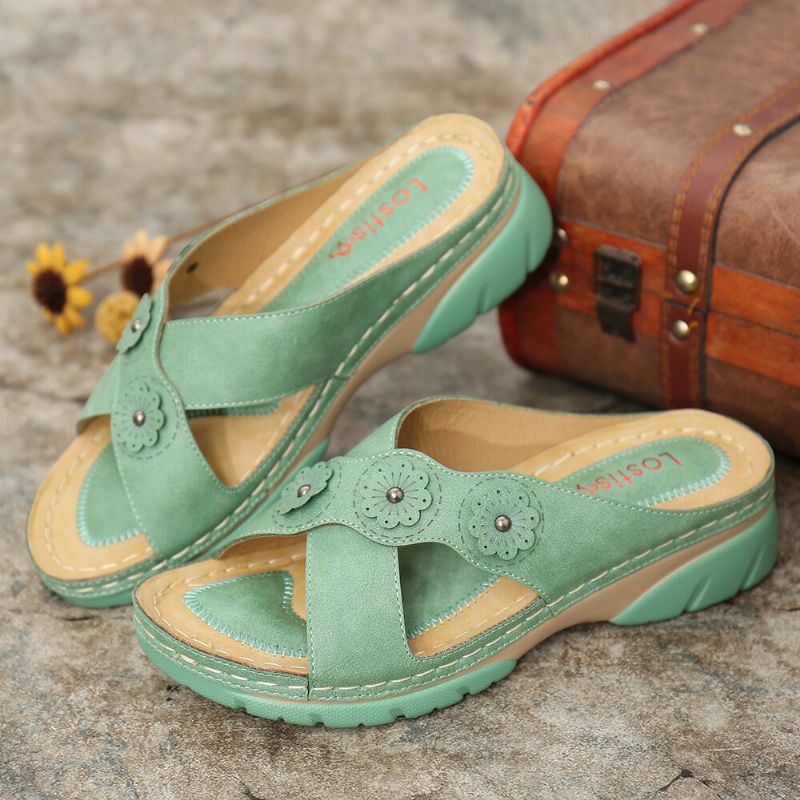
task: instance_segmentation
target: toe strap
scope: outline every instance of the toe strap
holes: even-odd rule
[[[234,488],[226,487],[217,477],[200,451],[192,434],[184,405],[178,391],[159,363],[158,352],[166,299],[165,291],[160,291],[152,301],[144,298],[133,319],[142,321],[135,331],[127,329],[128,336],[120,340],[120,354],[111,373],[113,380],[113,400],[110,413],[112,442],[117,467],[139,529],[146,536],[157,557],[170,557],[193,545],[202,546],[202,539],[232,516],[230,510],[245,502],[253,492],[252,480]]]
[[[314,530],[308,537],[306,577],[307,630],[309,661],[309,689],[311,698],[340,689],[352,692],[352,688],[407,677],[416,661],[408,647],[402,605],[397,548],[377,543],[344,526],[330,525]]]

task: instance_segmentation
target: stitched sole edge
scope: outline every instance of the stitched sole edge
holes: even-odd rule
[[[232,709],[241,709],[253,716],[304,726],[322,725],[331,728],[350,728],[388,724],[402,717],[415,718],[458,703],[466,696],[480,693],[508,675],[518,662],[514,659],[492,661],[439,682],[404,694],[367,700],[327,702],[280,698],[249,688],[236,686],[222,676],[216,677],[203,672],[195,660],[181,654],[170,645],[171,637],[149,620],[136,607],[134,618],[136,633],[144,654],[170,678],[212,701]]]
[[[457,703],[469,694],[477,694],[508,675],[516,667],[518,652],[512,657],[502,650],[464,671],[433,684],[388,697],[354,700],[309,701],[302,677],[289,686],[225,672],[223,659],[213,659],[222,669],[213,668],[187,653],[212,658],[177,640],[153,622],[135,605],[134,621],[137,636],[144,653],[169,677],[199,694],[226,707],[245,710],[250,715],[306,726],[321,724],[327,727],[352,727],[388,724],[401,717],[414,718]],[[752,525],[680,567],[645,592],[610,622],[629,625],[667,619],[714,605],[756,585],[768,575],[777,558],[778,522],[774,500]],[[296,693],[294,698],[276,696],[258,688],[258,684]],[[255,676],[271,676],[265,671],[249,670]]]

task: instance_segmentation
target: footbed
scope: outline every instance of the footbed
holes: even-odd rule
[[[465,470],[510,469],[622,502],[674,509],[696,508],[735,497],[762,480],[771,466],[770,453],[760,438],[743,425],[706,411],[688,410],[620,417],[562,415],[456,400],[424,404],[403,421],[398,445],[420,449],[451,468]],[[290,564],[293,576],[304,571],[306,540],[269,537],[236,545],[223,558],[191,565],[149,580],[136,595],[141,608],[169,633],[199,648],[250,665],[305,674],[308,661],[296,651],[292,658],[253,646],[253,640],[225,619],[224,602],[213,616],[195,603],[192,610],[186,603],[186,594],[202,587],[205,598],[224,597],[226,580],[243,576],[265,576]],[[429,544],[400,548],[402,594],[410,650],[419,657],[444,651],[515,614],[538,599],[536,593],[516,581],[483,573],[445,546]],[[298,579],[292,587],[292,606],[299,620],[304,619],[304,584]],[[248,615],[254,630],[266,610]]]
[[[447,232],[484,203],[501,178],[505,157],[503,145],[489,126],[473,117],[454,114],[429,118],[376,154],[270,211],[270,225],[261,225],[259,213],[239,218],[185,255],[186,268],[176,275],[170,287],[171,304],[187,303],[203,294],[238,285],[216,308],[214,314],[239,314],[303,303],[338,290],[420,248]],[[130,511],[121,510],[107,531],[90,518],[86,495],[81,513],[81,488],[91,467],[109,446],[108,418],[91,420],[51,470],[39,490],[29,520],[29,545],[36,563],[46,574],[64,581],[106,576],[154,556],[144,536],[135,532]],[[244,481],[278,443],[315,392],[314,385],[286,398],[271,413],[256,415],[218,415],[190,418],[190,427],[203,454],[223,483],[232,487]],[[401,323],[356,373],[339,401],[330,409],[298,461],[326,436],[342,402],[369,374],[390,359],[409,352],[432,307],[450,280],[419,309]]]

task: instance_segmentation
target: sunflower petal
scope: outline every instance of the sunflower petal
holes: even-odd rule
[[[66,335],[71,331],[71,327],[68,319],[65,313],[62,313],[55,318],[55,324],[57,328],[61,333]]]
[[[154,264],[162,258],[168,246],[168,238],[164,235],[159,235],[151,240],[148,246],[147,255],[150,262]]]
[[[93,300],[93,293],[84,287],[73,285],[67,288],[67,305],[76,308],[81,308],[90,304]]]
[[[64,247],[60,241],[53,244],[50,252],[52,265],[59,270],[63,270],[66,265],[66,255]]]
[[[27,260],[26,263],[26,268],[30,275],[34,277],[40,273],[44,268],[38,261],[34,260]]]
[[[74,328],[81,328],[85,326],[86,322],[84,318],[77,309],[69,305],[68,304],[65,308],[62,316],[66,317],[71,329]]]
[[[63,272],[64,279],[67,284],[74,284],[80,281],[86,272],[87,266],[87,260],[79,260],[71,263],[64,267]]]
[[[51,253],[50,248],[46,243],[42,242],[36,246],[35,255],[36,261],[43,267],[49,266],[51,263]]]

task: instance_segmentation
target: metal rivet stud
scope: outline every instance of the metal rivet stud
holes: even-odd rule
[[[130,327],[133,332],[138,332],[142,327],[142,319],[136,318],[132,320]]]
[[[735,135],[741,137],[747,137],[753,134],[754,130],[750,125],[743,123],[738,123],[733,126],[732,130]]]
[[[398,487],[391,487],[387,492],[387,498],[389,502],[394,504],[398,503],[402,501],[404,497],[404,493],[402,489]]]
[[[562,227],[557,227],[554,234],[553,245],[559,248],[566,247],[569,243],[569,237],[567,231]]]
[[[302,484],[297,490],[297,497],[304,497],[309,492],[311,488],[309,484]]]
[[[687,294],[692,294],[698,289],[698,279],[696,274],[689,270],[679,270],[676,276],[676,284],[681,291]]]
[[[496,517],[494,524],[496,529],[500,532],[506,532],[511,529],[512,525],[511,519],[506,515],[500,515]]]
[[[146,422],[146,417],[145,413],[141,410],[136,410],[132,416],[132,420],[134,424],[138,427],[142,426]]]
[[[709,26],[704,23],[700,22],[692,25],[690,29],[693,34],[699,37],[706,35],[709,31]]]
[[[691,331],[689,324],[685,320],[679,319],[674,321],[671,327],[671,331],[673,336],[680,341],[684,341],[689,338]]]
[[[592,84],[593,88],[599,91],[609,91],[612,87],[612,83],[605,79],[597,79]]]
[[[566,291],[569,285],[569,279],[567,275],[560,271],[555,271],[550,274],[549,279],[550,285],[553,290],[560,293]]]

